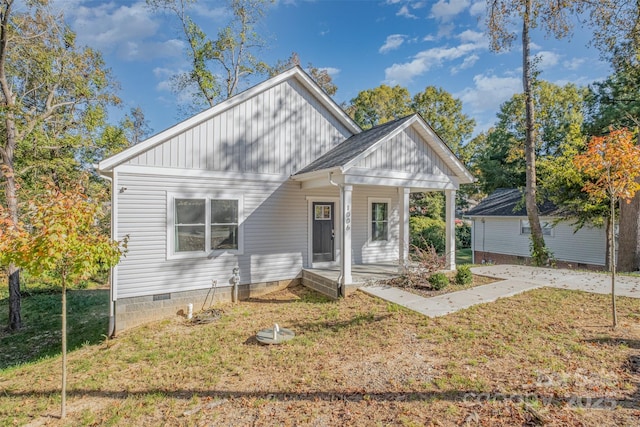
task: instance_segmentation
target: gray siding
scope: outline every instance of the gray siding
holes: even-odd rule
[[[351,135],[329,112],[294,79],[290,79],[255,96],[168,140],[130,160],[127,164],[161,167],[249,173],[266,173],[290,175],[296,172]]]
[[[410,127],[396,136],[385,142],[374,152],[370,154],[355,166],[373,169],[381,169],[394,171],[455,176],[450,168],[446,166],[442,160],[422,139],[413,128]]]
[[[606,231],[602,228],[584,227],[575,233],[572,225],[568,222],[561,222],[554,227],[552,236],[545,236],[545,242],[556,260],[599,265],[605,265],[606,243]],[[520,234],[520,218],[503,217],[497,218],[486,217],[484,223],[477,217],[473,225],[473,249],[478,251],[526,257],[530,256],[529,243],[529,235]]]
[[[118,238],[129,235],[129,253],[121,261],[117,270],[117,298],[129,297],[210,288],[212,280],[216,280],[219,287],[229,286],[233,268],[239,266],[242,284],[277,281],[298,277],[303,266],[308,266],[308,196],[338,198],[338,190],[334,187],[312,190],[301,190],[299,183],[287,180],[283,182],[175,176],[147,175],[142,172],[118,172],[118,187],[126,187],[125,192],[117,194]],[[218,194],[243,196],[244,239],[244,253],[240,255],[228,253],[210,258],[167,259],[167,193],[209,195],[213,197]],[[356,187],[353,194],[353,259],[354,263],[392,261],[398,258],[398,233],[397,190],[393,188]],[[368,216],[368,200],[370,196],[391,198],[390,241],[383,245],[372,246],[367,244]]]

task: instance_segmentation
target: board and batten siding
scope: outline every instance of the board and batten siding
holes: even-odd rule
[[[129,165],[151,166],[197,170],[291,175],[299,170],[350,136],[350,132],[316,99],[295,80],[290,79],[222,112],[166,141],[128,161]]]
[[[546,245],[552,253],[554,258],[560,261],[599,265],[605,265],[606,243],[606,233],[604,228],[599,228],[586,226],[574,233],[574,229],[570,222],[559,222],[553,229],[552,236],[544,236]],[[479,218],[474,218],[473,225],[473,249],[477,251],[526,257],[530,257],[530,240],[528,234],[520,234],[520,220],[526,218],[510,217],[485,217],[484,222]],[[541,218],[541,221],[553,221],[553,218]]]
[[[454,176],[453,172],[432,149],[427,144],[423,143],[421,138],[413,128],[409,127],[402,132],[386,141],[375,151],[359,162],[356,166],[372,169],[441,175]]]

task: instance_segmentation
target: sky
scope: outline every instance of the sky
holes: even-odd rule
[[[337,103],[347,103],[361,91],[384,84],[405,86],[412,96],[430,86],[441,87],[463,102],[463,112],[477,120],[474,135],[494,125],[500,105],[514,94],[522,91],[521,48],[517,39],[510,51],[497,53],[491,51],[485,28],[486,0],[278,0],[268,8],[265,16],[256,29],[265,41],[265,47],[256,55],[269,64],[288,59],[292,52],[297,52],[304,67],[309,63],[330,73],[339,90],[333,97]],[[63,11],[66,21],[77,34],[79,43],[99,50],[120,86],[121,109],[111,112],[111,119],[116,120],[132,108],[141,107],[154,134],[185,119],[180,106],[185,100],[171,91],[170,77],[189,68],[186,48],[176,19],[166,14],[151,11],[144,1],[112,0],[53,0],[53,6]],[[577,26],[572,37],[558,41],[538,31],[532,34],[532,53],[539,57],[540,78],[562,85],[568,83],[584,85],[606,77],[610,72],[608,64],[600,60],[598,50],[588,46],[590,32]],[[224,1],[200,0],[189,13],[212,39],[231,18]],[[266,79],[262,77],[246,83],[245,89]]]

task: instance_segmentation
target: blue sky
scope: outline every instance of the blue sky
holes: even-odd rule
[[[339,89],[334,98],[338,103],[347,102],[363,90],[384,84],[406,86],[412,95],[431,85],[441,87],[463,101],[464,112],[477,119],[476,134],[494,124],[499,105],[521,89],[521,50],[517,40],[510,52],[496,54],[490,51],[484,25],[485,1],[463,0],[414,1],[396,0],[350,0],[284,1],[280,0],[268,8],[266,16],[257,29],[267,44],[258,56],[271,65],[297,51],[303,65],[309,63],[329,71]],[[151,12],[143,1],[54,0],[54,6],[64,11],[65,19],[78,34],[79,42],[100,50],[121,87],[120,94],[124,108],[113,114],[113,120],[136,105],[142,108],[154,133],[180,122],[179,105],[183,101],[170,91],[169,78],[174,74],[188,69],[185,47],[176,21],[169,16]],[[587,46],[590,36],[588,31],[577,28],[571,39],[557,41],[537,32],[533,34],[532,52],[540,57],[541,78],[560,84],[570,82],[585,85],[609,75],[609,65],[600,61],[598,51]],[[201,0],[193,7],[192,16],[211,37],[230,19],[222,1]]]

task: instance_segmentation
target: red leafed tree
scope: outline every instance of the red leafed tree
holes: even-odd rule
[[[613,327],[617,327],[617,320],[615,294],[616,252],[614,233],[616,203],[623,201],[628,203],[640,188],[640,183],[636,182],[636,178],[640,177],[640,146],[634,145],[634,135],[628,129],[611,130],[609,134],[601,137],[592,137],[585,152],[574,157],[574,163],[589,179],[582,189],[597,201],[608,200],[610,205],[609,231],[611,284]]]

